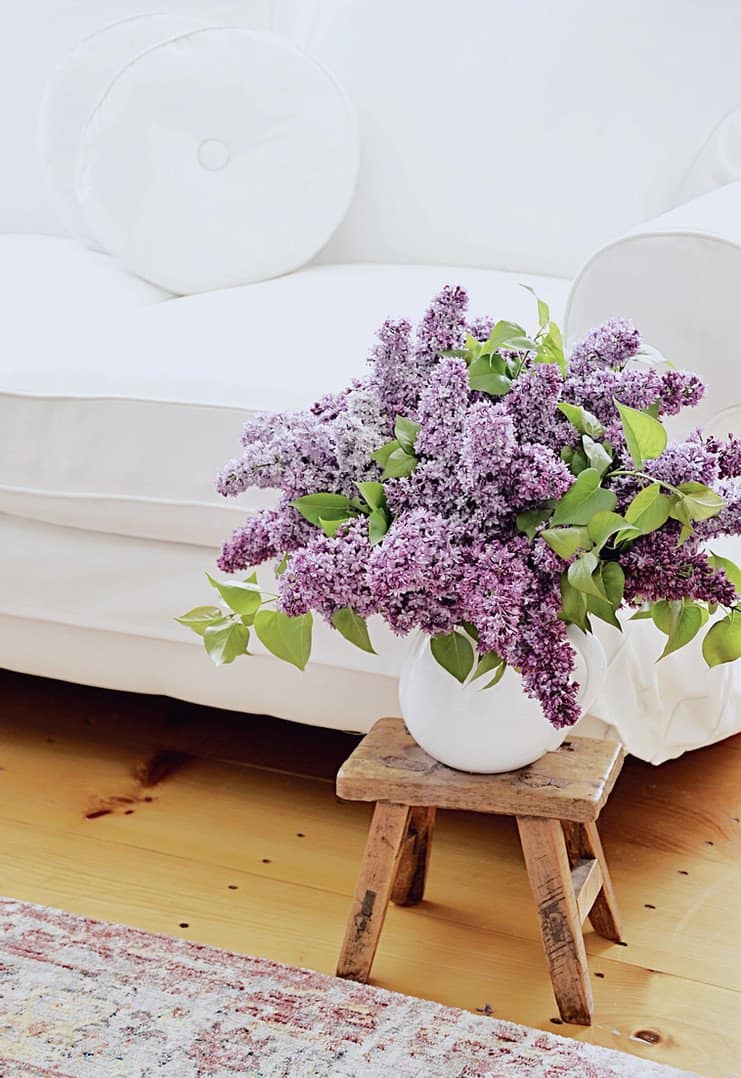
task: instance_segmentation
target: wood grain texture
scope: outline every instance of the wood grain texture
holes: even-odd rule
[[[593,859],[582,859],[572,866],[571,879],[576,899],[580,920],[583,924],[602,886],[602,875],[599,863]]]
[[[348,800],[373,801],[383,799],[415,806],[434,804],[439,808],[469,810],[488,813],[529,815],[580,821],[595,820],[605,803],[621,769],[624,754],[621,746],[614,742],[574,737],[565,741],[559,749],[546,755],[528,767],[498,775],[469,774],[448,768],[431,758],[414,741],[400,718],[383,718],[377,723],[340,769],[337,779],[337,795]]]
[[[600,869],[600,885],[593,900],[587,908],[590,921],[596,932],[609,940],[620,941],[620,921],[615,893],[596,824],[592,822],[581,824],[564,821],[563,828],[568,853],[573,865],[585,859],[593,859]]]
[[[0,673],[0,890],[11,896],[328,972],[334,970],[370,817],[369,804],[336,803],[334,773],[358,737],[165,700]],[[590,932],[584,936],[596,1008],[592,1027],[559,1025],[515,823],[510,817],[441,811],[436,821],[432,867],[423,904],[410,911],[390,904],[372,980],[387,988],[474,1010],[490,1005],[495,1015],[718,1078],[736,1075],[741,1051],[741,917],[741,741],[741,736],[654,768],[629,757],[598,823],[623,915],[623,947]],[[189,753],[189,760],[146,791],[137,778],[141,764],[161,750]],[[87,819],[87,813],[102,806],[107,814]]]
[[[379,803],[375,807],[364,851],[336,972],[337,976],[364,982],[368,979],[380,937],[399,864],[403,842],[407,834],[410,813],[407,806]]]
[[[581,925],[581,918],[572,884],[571,870],[562,829],[558,820],[519,816],[517,822],[527,872],[537,909],[543,943],[560,1016],[565,1021],[585,1025],[591,1025],[593,1004],[589,972]]]
[[[435,820],[437,811],[435,807],[415,807],[410,809],[409,821],[391,897],[395,904],[403,906],[414,906],[423,901],[427,877]]]

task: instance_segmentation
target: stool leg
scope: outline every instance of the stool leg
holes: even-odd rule
[[[402,848],[399,866],[391,897],[394,903],[403,906],[411,906],[417,904],[423,900],[436,813],[436,807],[413,807],[410,811],[409,823]]]
[[[593,1003],[581,923],[571,879],[571,870],[560,820],[532,817],[518,817],[517,822],[527,871],[538,911],[541,933],[556,999],[562,1020],[590,1026]]]
[[[399,863],[403,842],[407,832],[410,810],[408,806],[378,802],[375,807],[337,969],[337,976],[364,982],[368,980]]]
[[[599,864],[602,877],[602,884],[588,917],[595,931],[603,937],[617,942],[621,940],[619,914],[612,884],[597,828],[595,822],[580,823],[563,820],[563,828],[569,856],[574,861],[584,858],[596,859]]]

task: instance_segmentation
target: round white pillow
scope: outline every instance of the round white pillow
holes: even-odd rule
[[[68,231],[93,246],[97,246],[79,207],[75,186],[80,138],[92,111],[120,70],[134,57],[157,44],[208,25],[205,20],[176,14],[144,14],[123,19],[88,36],[68,54],[52,75],[46,87],[41,109],[39,132],[39,146],[48,184],[61,222]]]
[[[80,138],[76,175],[77,200],[90,231],[100,245],[145,279],[176,293],[188,294],[250,283],[286,273],[311,260],[346,215],[359,167],[357,129],[353,105],[329,73],[282,37],[230,27],[209,27],[162,42],[133,58],[112,81],[89,118]]]

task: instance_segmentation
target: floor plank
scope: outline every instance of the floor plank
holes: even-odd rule
[[[118,694],[0,673],[0,841],[2,893],[330,972],[334,968],[369,816],[369,806],[337,803],[330,778],[357,738],[253,717],[242,718],[161,699]],[[441,812],[433,848],[427,901],[414,910],[391,909],[380,945],[373,980],[387,987],[473,1009],[491,1005],[495,1014],[713,1075],[732,1076],[741,1050],[739,1011],[741,931],[738,918],[741,760],[738,740],[698,752],[656,770],[630,760],[603,815],[603,837],[625,923],[626,948],[588,933],[586,939],[596,1003],[595,1025],[588,1030],[552,1023],[555,1009],[512,820]]]

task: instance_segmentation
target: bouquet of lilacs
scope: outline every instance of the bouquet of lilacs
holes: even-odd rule
[[[241,455],[228,463],[218,477],[218,490],[232,497],[253,486],[280,490],[278,503],[253,515],[225,543],[217,565],[231,575],[275,561],[275,594],[262,590],[254,574],[229,582],[209,578],[224,602],[196,609],[178,619],[202,635],[207,652],[219,665],[247,652],[252,631],[272,654],[303,668],[310,657],[313,613],[317,613],[355,645],[373,652],[365,619],[377,614],[400,636],[416,630],[429,635],[435,659],[462,683],[483,676],[495,685],[508,665],[519,671],[525,689],[555,727],[569,726],[580,716],[567,625],[590,631],[595,617],[621,629],[618,610],[633,607],[636,618],[650,618],[666,636],[665,656],[690,641],[716,613],[702,647],[710,666],[741,656],[741,574],[734,564],[707,549],[717,535],[741,533],[741,439],[717,440],[698,431],[670,444],[660,419],[697,403],[705,390],[696,374],[680,371],[643,346],[637,330],[625,320],[608,321],[579,342],[566,359],[560,334],[544,301],[538,300],[538,330],[531,336],[515,322],[468,318],[466,292],[447,286],[432,302],[415,332],[406,320],[382,325],[366,376],[302,412],[255,415],[243,426]]]

